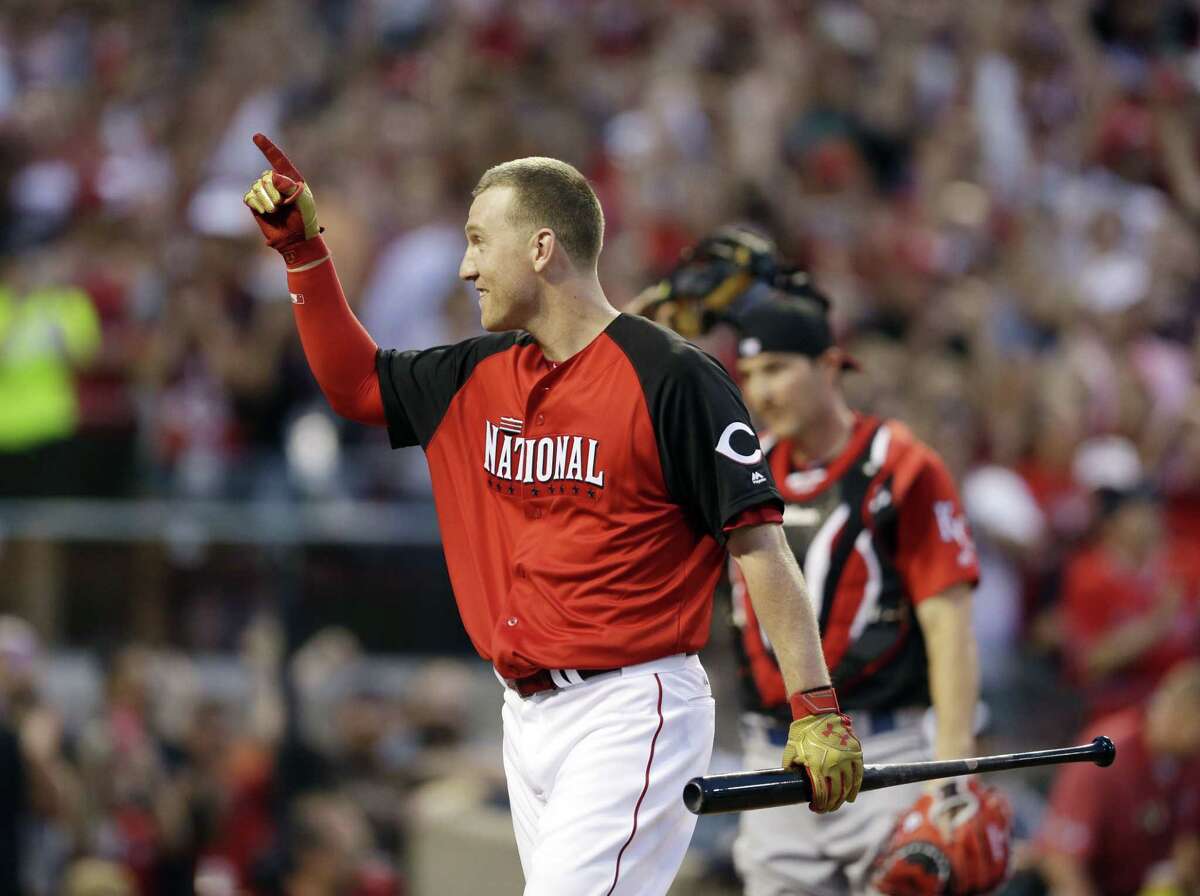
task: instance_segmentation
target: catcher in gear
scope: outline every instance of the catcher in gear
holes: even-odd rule
[[[682,255],[679,268],[639,298],[644,315],[691,329],[698,343],[728,330],[743,393],[767,439],[763,450],[785,501],[784,530],[791,548],[814,589],[825,657],[839,691],[840,704],[870,755],[888,763],[973,755],[973,722],[978,694],[975,641],[970,627],[972,590],[978,574],[972,541],[953,481],[940,458],[901,422],[854,411],[846,404],[840,377],[858,366],[835,342],[829,318],[830,302],[802,272],[780,260],[770,240],[742,227],[722,228]],[[974,818],[989,818],[1007,857],[1007,826],[993,821],[1003,815],[1003,797],[974,783],[957,801],[916,783],[869,793],[835,817],[810,824],[794,806],[743,813],[733,856],[749,896],[848,893],[899,886],[907,866],[876,874],[872,863],[900,819],[926,818],[932,808],[947,832],[930,849],[933,892],[981,892],[1002,879],[1006,865],[988,852],[954,844],[977,843]],[[765,768],[772,752],[789,738],[789,715],[772,645],[753,609],[752,590],[733,569],[732,615],[742,662],[744,765]]]

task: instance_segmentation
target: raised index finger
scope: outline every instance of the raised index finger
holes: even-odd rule
[[[303,177],[286,155],[268,138],[259,132],[253,135],[253,141],[270,163],[274,171],[284,175],[296,181],[303,181]]]

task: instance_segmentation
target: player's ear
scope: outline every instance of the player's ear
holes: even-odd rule
[[[822,353],[817,360],[823,378],[833,383],[837,382],[844,365],[845,356],[839,347],[833,346]]]
[[[557,242],[554,232],[548,228],[541,228],[535,232],[531,238],[530,251],[530,256],[535,272],[541,273],[546,269],[554,255],[557,248]]]

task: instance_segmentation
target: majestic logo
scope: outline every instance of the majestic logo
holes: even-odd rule
[[[735,421],[727,426],[721,435],[715,449],[720,454],[740,464],[748,466],[756,464],[762,460],[763,453],[757,442],[757,438],[754,432],[746,423]],[[755,440],[755,450],[750,454],[742,453],[732,446],[731,441],[734,434],[740,432],[745,432]]]
[[[605,470],[597,470],[599,447],[598,440],[575,435],[548,436],[535,439],[521,437],[524,422],[515,418],[501,417],[499,425],[485,420],[484,469],[496,479],[527,483],[540,483],[561,480],[575,480],[603,488],[605,481]]]
[[[290,293],[289,291],[289,295],[293,304],[305,304],[305,299],[303,293]]]

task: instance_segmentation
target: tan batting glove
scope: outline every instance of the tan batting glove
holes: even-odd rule
[[[794,694],[790,702],[797,717],[791,724],[782,759],[783,769],[792,770],[805,769],[811,783],[812,795],[808,808],[817,813],[831,812],[856,799],[862,782],[863,772],[862,747],[852,728],[850,719],[840,712],[832,686]]]

